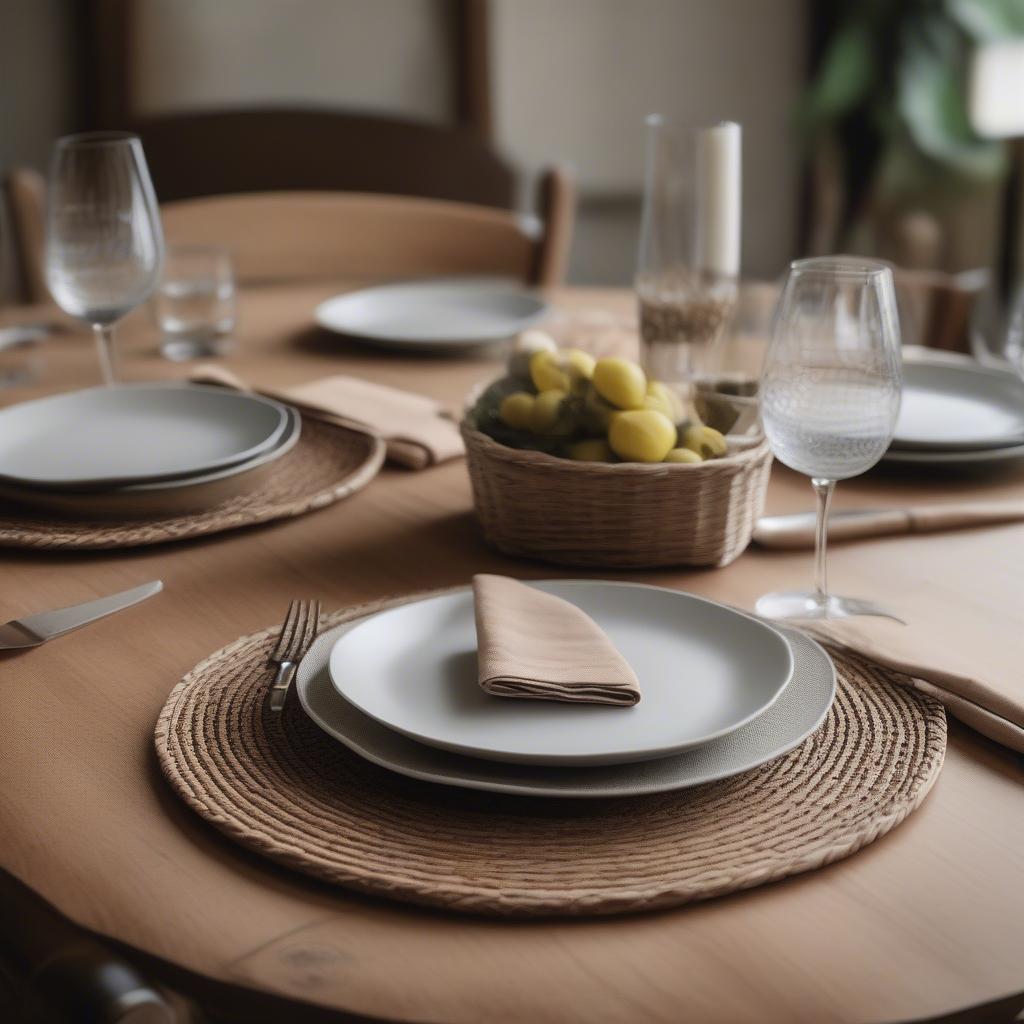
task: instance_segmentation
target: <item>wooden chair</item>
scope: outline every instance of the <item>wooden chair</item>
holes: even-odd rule
[[[166,237],[171,244],[222,244],[231,250],[240,282],[254,283],[343,278],[367,280],[467,273],[498,274],[545,286],[559,283],[564,275],[571,226],[563,214],[568,184],[555,174],[562,196],[558,206],[543,221],[489,208],[420,198],[353,194],[283,192],[210,197],[167,204],[161,208]]]
[[[437,198],[509,209],[515,202],[515,173],[478,132],[466,127],[438,125],[325,109],[255,108],[215,112],[184,112],[128,121],[128,128],[141,137],[156,192],[162,202],[213,195],[294,190],[368,192]]]
[[[574,188],[566,171],[555,169],[544,174],[539,191],[539,216],[526,216],[483,206],[406,196],[316,192],[274,192],[202,197],[165,204],[161,209],[167,242],[174,244],[217,244],[231,249],[241,284],[344,278],[367,280],[466,273],[500,274],[546,288],[564,280],[574,216]],[[19,169],[8,176],[7,191],[16,228],[14,235],[27,286],[22,297],[26,301],[48,301],[43,265],[45,186],[37,172]]]
[[[12,254],[14,263],[14,300],[30,304],[50,302],[49,292],[45,282],[44,261],[45,180],[37,171],[19,167],[8,174],[2,184],[2,198],[8,214],[7,222],[11,235],[8,251]]]

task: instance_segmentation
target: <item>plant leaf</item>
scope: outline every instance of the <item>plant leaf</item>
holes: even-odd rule
[[[947,0],[947,10],[950,18],[962,28],[970,37],[979,42],[988,42],[1012,36],[1024,35],[1024,4],[1019,0]]]
[[[1006,169],[1006,152],[1003,144],[980,139],[971,128],[965,103],[963,81],[963,44],[955,27],[949,23],[933,19],[906,38],[903,56],[897,77],[897,106],[910,137],[922,153],[967,177],[986,180],[998,178]]]
[[[868,94],[876,71],[874,54],[869,33],[863,24],[853,24],[841,29],[832,39],[825,53],[818,73],[805,98],[799,118],[807,131],[814,131],[851,110]]]

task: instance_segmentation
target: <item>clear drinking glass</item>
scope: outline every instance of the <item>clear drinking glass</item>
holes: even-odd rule
[[[227,250],[210,246],[169,246],[165,256],[163,274],[153,298],[154,317],[163,335],[161,351],[166,358],[176,361],[223,355],[227,351],[235,324],[235,282],[231,257]]]
[[[763,425],[774,454],[782,463],[810,477],[817,498],[816,581],[814,590],[766,595],[757,601],[757,612],[768,617],[816,619],[888,613],[871,602],[828,594],[826,571],[827,514],[836,482],[863,473],[877,463],[891,442],[901,398],[901,363],[900,336],[892,271],[886,263],[855,257],[823,257],[792,262],[777,308],[761,391]]]
[[[651,376],[674,385],[686,385],[690,391],[714,373],[714,352],[735,308],[739,267],[740,214],[740,126],[731,122],[699,128],[655,113],[646,118],[646,169],[644,202],[635,286],[639,305],[642,362]]]
[[[118,132],[96,132],[63,137],[56,142],[51,163],[47,210],[46,255],[46,280],[55,301],[65,312],[93,326],[103,377],[108,385],[117,381],[112,326],[150,296],[159,279],[163,253],[163,236],[157,203],[139,138],[131,134]]]

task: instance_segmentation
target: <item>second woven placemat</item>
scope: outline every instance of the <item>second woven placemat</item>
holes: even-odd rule
[[[25,547],[39,549],[104,549],[141,546],[182,540],[308,513],[341,500],[365,486],[378,472],[386,455],[384,441],[365,433],[304,416],[301,436],[295,448],[274,464],[274,471],[252,490],[238,495],[205,510],[162,518],[142,518],[135,520],[91,520],[52,516],[8,507],[0,517],[0,547]]]
[[[792,752],[740,776],[692,789],[629,799],[552,801],[474,792],[414,781],[371,764],[319,731],[293,702],[282,717],[265,714],[268,661],[276,629],[241,638],[194,668],[172,692],[157,723],[156,746],[162,771],[176,792],[203,818],[243,845],[283,865],[338,885],[414,903],[492,915],[610,914],[672,906],[758,885],[822,866],[849,855],[889,831],[921,803],[941,768],[947,736],[941,704],[901,684],[901,676],[833,651],[838,679],[836,699],[823,726]],[[341,611],[321,620],[325,629],[384,606],[382,602]]]

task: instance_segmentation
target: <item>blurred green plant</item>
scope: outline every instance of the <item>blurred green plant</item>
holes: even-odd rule
[[[865,212],[872,200],[895,202],[937,190],[989,185],[1001,179],[1009,169],[1005,145],[978,137],[968,120],[966,92],[967,70],[972,49],[980,43],[1024,33],[1024,0],[818,0],[827,24],[820,60],[798,113],[801,134],[810,147],[829,139],[839,151],[844,202],[839,230],[845,234]]]

